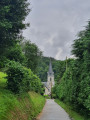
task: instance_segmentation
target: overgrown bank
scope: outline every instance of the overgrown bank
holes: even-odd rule
[[[0,120],[30,120],[32,119],[39,113],[42,108],[44,104],[45,100],[40,94],[43,94],[43,89],[41,81],[36,75],[38,62],[42,54],[37,45],[26,40],[25,41],[22,35],[22,30],[28,28],[26,27],[30,25],[29,24],[24,22],[26,17],[29,13],[30,12],[29,5],[30,5],[28,0],[14,0],[16,1],[10,0],[1,0],[0,3],[0,51],[0,71],[6,72],[6,74],[0,72]],[[33,92],[28,92],[30,91],[35,91]],[[7,75],[7,78],[3,78],[6,77]]]
[[[0,120],[33,120],[41,111],[45,103],[45,101],[44,97],[39,94],[35,93],[36,92],[31,92],[24,94],[20,96],[16,96],[14,95],[10,92],[6,90],[2,90],[4,91],[0,91]]]
[[[45,98],[38,93],[32,92],[30,92],[26,93],[26,92],[22,94],[16,94],[16,95],[9,91],[10,90],[5,89],[7,84],[5,83],[7,83],[7,79],[4,77],[8,76],[2,72],[0,72],[0,120],[31,120],[35,118],[41,111],[45,103]]]

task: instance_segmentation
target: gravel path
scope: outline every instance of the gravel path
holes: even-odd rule
[[[47,99],[46,104],[42,112],[38,117],[37,120],[70,120],[69,116],[68,115],[58,104],[53,101],[55,100]]]

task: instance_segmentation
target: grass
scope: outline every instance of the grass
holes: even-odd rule
[[[59,104],[69,115],[73,120],[87,120],[87,119],[83,117],[85,116],[82,116],[78,113],[74,111],[73,111],[71,106],[67,105],[61,101],[57,99],[54,101]],[[88,120],[90,120],[89,118]]]
[[[6,86],[6,82],[7,82],[6,76],[8,76],[4,73],[0,72],[0,120],[31,120],[35,118],[41,111],[45,103],[45,98],[39,94],[35,93],[36,92],[23,93],[23,95],[15,95],[6,89],[5,90]]]
[[[35,103],[33,104],[34,112],[34,116],[36,117],[42,110],[45,104],[45,98],[41,96],[41,95],[34,92],[29,92],[29,93],[32,103]],[[32,113],[33,113],[33,112],[32,111]]]
[[[7,80],[6,77],[7,77],[6,73],[0,72],[0,88],[4,88],[6,85]]]

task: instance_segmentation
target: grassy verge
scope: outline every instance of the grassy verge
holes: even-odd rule
[[[61,100],[56,99],[55,102],[59,104],[69,115],[72,119],[73,117],[73,120],[88,120],[83,117],[85,116],[82,116],[78,113],[72,110],[71,106],[69,106],[60,101]]]
[[[4,88],[6,85],[6,84],[7,78],[6,80],[7,75],[5,73],[1,72],[0,73],[0,88]]]
[[[6,84],[6,80],[7,81],[5,77],[6,77],[6,74],[0,72],[0,120],[33,120],[41,111],[45,103],[45,98],[39,94],[35,93],[36,92],[23,93],[23,95],[15,95],[9,91],[5,89]]]

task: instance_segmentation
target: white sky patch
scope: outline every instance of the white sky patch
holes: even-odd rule
[[[51,45],[51,47],[54,43],[54,40],[53,42],[54,38],[58,35],[56,34],[52,34],[52,35],[47,41],[46,39],[46,43]]]
[[[62,49],[60,48],[58,48],[58,51],[55,57],[57,60],[61,59],[62,53]]]

